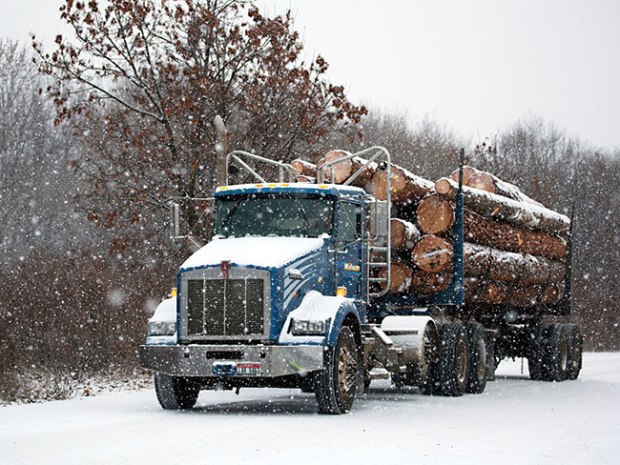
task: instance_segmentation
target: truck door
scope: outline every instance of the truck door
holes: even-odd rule
[[[361,299],[363,295],[362,264],[362,236],[361,232],[362,216],[361,204],[349,201],[341,201],[338,206],[336,228],[336,287],[345,287],[347,291],[347,297]]]

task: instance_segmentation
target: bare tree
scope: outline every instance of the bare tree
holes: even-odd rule
[[[171,196],[203,196],[213,190],[215,179],[213,116],[221,114],[230,129],[231,147],[263,153],[274,159],[288,160],[295,155],[314,153],[322,137],[332,130],[343,131],[353,138],[359,136],[358,123],[367,110],[348,102],[343,87],[329,84],[326,77],[327,62],[320,56],[310,63],[301,61],[302,44],[293,28],[290,14],[273,18],[265,18],[252,3],[227,0],[137,0],[120,0],[77,2],[68,0],[61,10],[61,17],[74,31],[75,41],[57,36],[55,51],[48,53],[35,43],[40,68],[56,80],[48,89],[57,104],[58,121],[79,119],[79,133],[84,141],[85,155],[73,165],[91,180],[92,198],[87,201],[91,219],[110,228],[140,226],[142,235],[155,242],[161,225],[160,206]],[[190,216],[190,228],[200,220]],[[107,202],[93,202],[94,198],[103,196]],[[116,243],[119,249],[125,248],[124,239]]]

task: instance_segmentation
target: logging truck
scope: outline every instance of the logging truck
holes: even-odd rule
[[[349,411],[358,395],[377,379],[390,379],[395,386],[415,386],[424,395],[457,396],[482,393],[502,358],[526,357],[531,379],[553,381],[576,379],[581,368],[582,337],[578,326],[571,322],[570,219],[529,199],[516,188],[494,177],[463,166],[452,175],[433,183],[392,164],[388,150],[376,146],[355,154],[334,150],[316,165],[299,160],[288,165],[239,150],[226,155],[227,172],[252,182],[218,186],[213,197],[213,239],[190,256],[178,270],[176,292],[161,302],[149,322],[146,343],[139,348],[143,366],[153,371],[157,399],[163,409],[184,409],[193,407],[201,390],[265,387],[297,388],[314,393],[320,413],[341,414]],[[179,236],[179,203],[172,206],[175,235]]]

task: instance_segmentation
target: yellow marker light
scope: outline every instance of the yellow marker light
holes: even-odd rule
[[[218,191],[226,191],[228,188],[228,186],[221,186],[216,189]]]
[[[278,186],[274,183],[269,183],[268,182],[267,187],[275,187]]]
[[[328,187],[328,185],[324,184],[320,184],[318,187],[322,189],[327,189]]]
[[[261,184],[255,184],[255,187],[260,188],[261,188],[265,185]]]
[[[172,288],[169,293],[169,297],[173,298],[177,297],[177,288]]]
[[[346,297],[347,293],[347,289],[344,287],[338,287],[336,291],[336,296],[341,297]]]
[[[281,182],[280,187],[289,187],[289,183],[282,183]]]

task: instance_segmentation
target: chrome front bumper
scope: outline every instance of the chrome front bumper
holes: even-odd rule
[[[140,359],[143,367],[154,371],[176,376],[215,377],[229,376],[250,378],[265,377],[275,377],[312,372],[323,368],[323,347],[319,345],[279,346],[205,345],[194,344],[185,346],[173,345],[141,345],[140,350]]]

